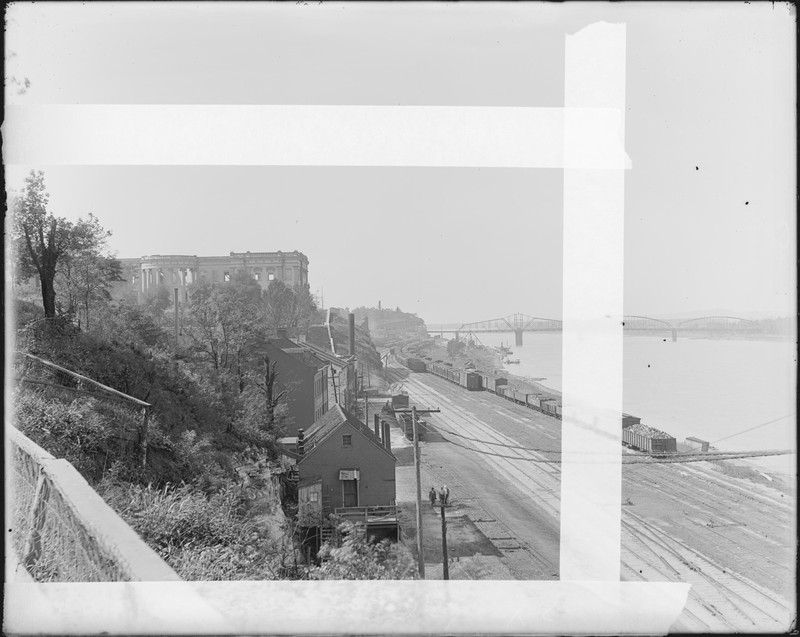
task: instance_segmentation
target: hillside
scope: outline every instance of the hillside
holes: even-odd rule
[[[206,365],[188,357],[176,357],[169,348],[170,338],[157,316],[140,307],[121,304],[103,318],[103,329],[86,333],[68,322],[31,320],[37,313],[35,307],[20,301],[17,305],[17,348],[152,404],[146,466],[141,467],[138,440],[141,413],[123,402],[106,400],[101,393],[86,393],[62,387],[20,382],[16,388],[12,410],[15,425],[26,435],[53,454],[69,461],[104,499],[185,579],[273,579],[279,576],[283,563],[294,559],[288,521],[281,508],[281,483],[272,477],[270,468],[276,465],[275,434],[256,427],[235,395]],[[37,364],[18,354],[14,363],[18,376],[27,361],[27,379],[36,378]],[[61,384],[70,386],[69,378],[60,378]]]

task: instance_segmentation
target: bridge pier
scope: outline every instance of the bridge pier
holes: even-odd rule
[[[516,329],[515,332],[515,346],[521,347],[523,344],[523,330],[521,329]]]
[[[672,341],[675,342],[677,341],[677,329],[674,328],[670,331],[672,331]]]

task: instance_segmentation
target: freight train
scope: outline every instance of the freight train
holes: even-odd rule
[[[440,377],[471,391],[485,390],[511,401],[561,420],[561,403],[555,398],[540,394],[524,392],[508,384],[508,378],[489,374],[473,369],[461,369],[455,368],[449,363],[440,361],[434,361],[430,358],[406,357],[401,354],[396,354],[396,359],[403,365],[415,372],[428,372]]]
[[[439,360],[435,361],[429,357],[406,357],[396,352],[395,356],[399,363],[416,372],[429,372],[471,391],[483,390],[491,392],[508,400],[561,420],[562,416],[562,404],[557,398],[539,393],[528,393],[509,385],[507,378],[471,369],[457,369],[450,364]],[[643,424],[640,418],[622,413],[622,444],[627,447],[650,453],[669,453],[677,451],[676,439],[669,434]]]

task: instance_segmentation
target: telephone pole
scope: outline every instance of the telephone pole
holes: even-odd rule
[[[369,425],[368,414],[368,395],[365,387],[363,381],[363,373],[362,376],[362,391],[364,394],[364,422],[367,426]]]
[[[174,291],[174,327],[175,347],[177,352],[179,344],[179,288],[175,286]]]
[[[412,417],[413,437],[414,458],[416,481],[416,515],[417,537],[418,563],[418,568],[421,579],[425,579],[425,573],[423,547],[423,535],[422,514],[421,491],[420,460],[419,453],[419,438],[417,418],[417,413],[427,414],[440,412],[439,408],[433,409],[420,409],[418,413],[416,406],[412,406],[411,409],[394,409],[395,413],[406,413],[411,412]]]
[[[448,555],[446,533],[447,531],[446,526],[445,509],[446,505],[442,500],[441,509],[442,541],[443,561],[443,580],[449,580],[449,570]]]

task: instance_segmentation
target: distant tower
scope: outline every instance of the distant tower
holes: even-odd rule
[[[379,300],[378,306],[378,310],[381,310],[381,301]]]

